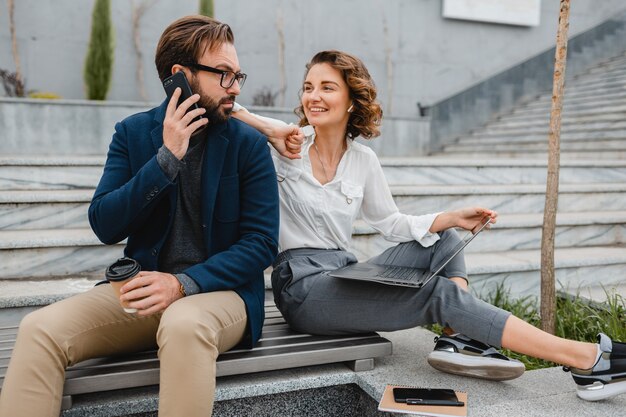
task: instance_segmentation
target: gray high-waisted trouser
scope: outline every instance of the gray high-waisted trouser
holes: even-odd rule
[[[418,289],[361,281],[353,281],[329,276],[328,272],[357,261],[352,253],[342,250],[299,248],[282,252],[275,261],[272,276],[272,286],[276,304],[291,327],[299,331],[315,334],[338,334],[400,330],[428,324],[439,323],[478,341],[500,347],[504,325],[510,313],[489,304],[475,297],[447,278],[454,277],[467,278],[463,253],[459,253],[440,274],[423,287]],[[407,266],[431,270],[459,244],[459,236],[453,229],[440,233],[441,239],[432,246],[425,248],[415,241],[400,244],[385,251],[367,262],[384,265]]]

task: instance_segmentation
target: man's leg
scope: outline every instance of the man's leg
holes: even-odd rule
[[[58,417],[60,409],[66,367],[89,358],[136,351],[154,348],[158,317],[141,318],[124,312],[109,285],[101,285],[84,293],[53,304],[29,314],[22,320],[15,345],[0,396],[0,417],[19,417],[23,416]]]
[[[206,417],[211,415],[215,390],[216,360],[219,354],[230,349],[239,343],[245,335],[247,323],[247,315],[244,301],[233,291],[222,291],[194,295],[179,300],[169,306],[163,314],[157,335],[161,371],[160,378],[159,415],[169,417]]]

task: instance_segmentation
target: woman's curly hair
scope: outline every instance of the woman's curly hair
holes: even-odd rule
[[[350,97],[353,103],[353,110],[350,115],[347,128],[347,136],[352,139],[358,136],[369,139],[380,135],[380,126],[383,114],[382,108],[376,98],[377,94],[375,85],[366,67],[360,59],[347,53],[335,50],[330,50],[317,53],[306,66],[305,78],[311,68],[316,64],[327,63],[341,73],[349,89]],[[304,126],[309,125],[302,104],[293,111],[300,118],[299,125]]]

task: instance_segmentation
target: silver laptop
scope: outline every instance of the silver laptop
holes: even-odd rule
[[[378,265],[370,263],[354,263],[328,273],[332,277],[355,280],[375,282],[397,286],[403,286],[415,288],[420,288],[427,284],[430,280],[439,274],[447,264],[467,246],[492,220],[488,218],[475,232],[471,232],[463,239],[446,259],[433,272],[426,270],[416,268],[382,265]]]

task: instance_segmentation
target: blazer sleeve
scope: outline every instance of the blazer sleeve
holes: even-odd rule
[[[269,150],[264,137],[259,135],[260,139],[255,141],[240,170],[240,215],[238,240],[226,250],[216,253],[204,262],[188,268],[184,272],[197,282],[203,292],[235,289],[248,284],[262,275],[262,271],[272,263],[276,256],[278,247],[279,205],[276,176]]]
[[[88,212],[90,224],[97,237],[105,244],[114,244],[126,238],[135,231],[143,226],[156,205],[171,189],[174,184],[166,175],[160,167],[156,159],[156,154],[146,157],[147,161],[137,169],[132,168],[129,144],[129,136],[124,123],[117,123],[107,156],[103,174],[92,199]]]

